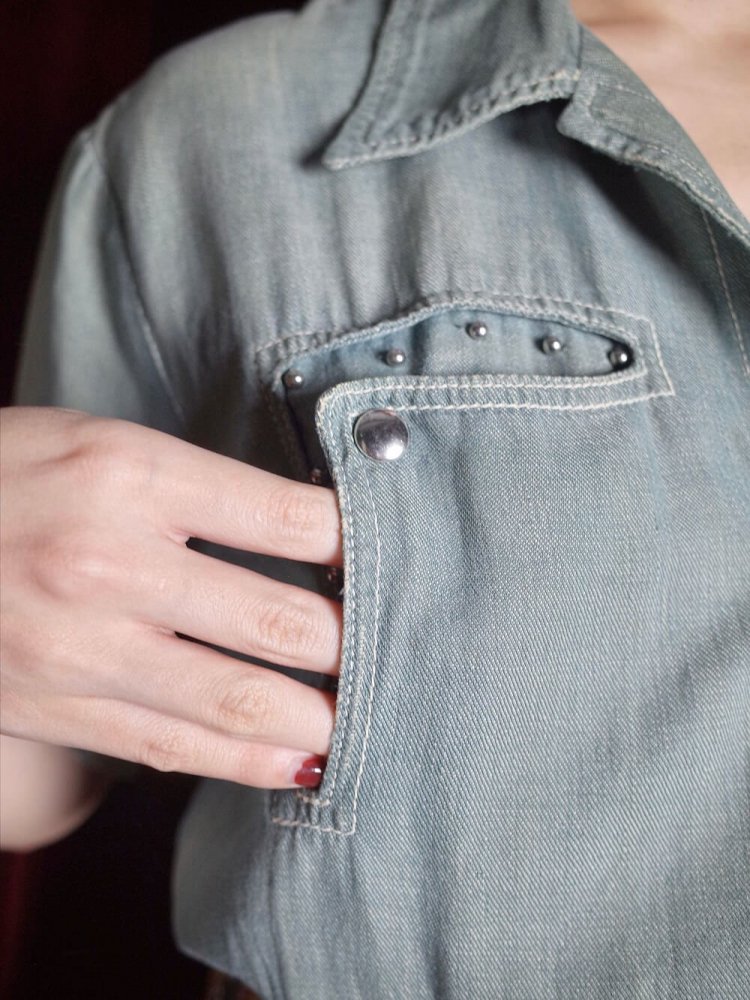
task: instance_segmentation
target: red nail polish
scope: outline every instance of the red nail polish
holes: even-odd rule
[[[311,788],[317,788],[321,783],[326,763],[326,758],[317,755],[306,758],[294,776],[294,782],[302,787]]]

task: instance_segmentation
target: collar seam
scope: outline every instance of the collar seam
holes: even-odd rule
[[[338,157],[327,160],[327,165],[335,169],[356,165],[373,160],[397,157],[403,152],[416,153],[433,145],[436,141],[454,138],[504,113],[516,108],[557,98],[570,98],[581,75],[581,70],[559,69],[506,89],[492,91],[477,104],[477,95],[482,91],[468,92],[464,97],[465,108],[446,111],[421,119],[422,127],[417,123],[396,122],[378,140],[367,143],[369,151],[346,157]]]
[[[720,218],[727,227],[744,243],[750,246],[750,231],[719,202],[726,202],[727,196],[722,188],[712,181],[701,169],[680,156],[674,154],[667,148],[652,141],[635,137],[609,121],[592,108],[597,89],[610,86],[607,81],[592,80],[586,99],[582,103],[581,110],[585,116],[599,131],[599,149],[621,161],[634,166],[640,164],[650,168],[657,174],[667,180],[676,181],[686,192],[690,193],[706,208]],[[689,167],[695,176],[695,180],[677,165],[675,161]]]

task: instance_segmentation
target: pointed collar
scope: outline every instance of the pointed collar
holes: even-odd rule
[[[388,8],[362,92],[322,156],[322,165],[333,170],[419,153],[458,136],[517,107],[560,98],[568,100],[556,123],[560,132],[616,159],[657,173],[673,181],[749,248],[750,238],[748,223],[694,143],[638,76],[574,17],[568,0],[379,0]]]
[[[414,154],[444,142],[518,106],[572,95],[579,75],[580,28],[566,0],[391,0],[376,46],[374,57],[362,92],[332,142],[326,148],[321,162],[334,171],[363,163]]]

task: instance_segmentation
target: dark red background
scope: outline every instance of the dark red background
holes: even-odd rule
[[[169,862],[175,825],[192,786],[192,778],[146,773],[135,782],[117,787],[101,810],[81,830],[59,844],[29,855],[0,855],[0,995],[6,1000],[191,1000],[202,995],[203,968],[179,955],[172,944],[169,923]],[[5,90],[0,121],[3,154],[0,164],[0,332],[0,403],[9,400],[25,305],[46,206],[59,163],[70,138],[161,52],[223,23],[265,10],[302,6],[294,0],[200,0],[192,3],[174,0],[2,0],[0,7],[0,64],[4,70]]]

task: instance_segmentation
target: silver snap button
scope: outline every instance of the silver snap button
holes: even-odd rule
[[[558,353],[564,349],[565,344],[558,336],[550,334],[544,338],[541,343],[541,347],[544,353],[549,354],[554,354]]]
[[[625,367],[632,361],[632,351],[623,345],[616,345],[608,351],[608,357],[614,369],[619,369]]]
[[[377,460],[394,460],[399,458],[404,452],[408,443],[408,428],[396,411],[385,409],[371,409],[363,413],[356,419],[353,430],[354,439],[360,451],[370,458]]]
[[[399,366],[405,363],[406,355],[405,350],[395,347],[388,350],[385,356],[386,363],[390,366]]]
[[[284,384],[287,388],[296,388],[302,386],[304,383],[304,375],[298,370],[290,369],[283,373],[282,379]]]
[[[488,334],[488,326],[483,321],[474,321],[467,324],[465,328],[466,333],[473,339],[482,339]]]

